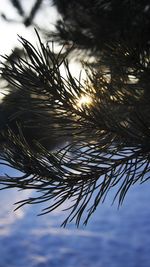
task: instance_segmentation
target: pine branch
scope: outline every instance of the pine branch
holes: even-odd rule
[[[148,93],[150,70],[149,51],[145,52],[134,48],[130,49],[126,45],[118,44],[108,48],[104,51],[101,61],[96,69],[88,70],[88,77],[84,84],[71,76],[66,54],[55,54],[48,44],[44,45],[38,35],[39,43],[38,50],[28,41],[20,37],[26,56],[25,58],[17,56],[17,60],[6,57],[8,61],[1,69],[2,76],[15,91],[19,92],[20,106],[16,105],[18,99],[13,97],[13,92],[5,99],[2,109],[7,118],[7,122],[1,132],[0,139],[3,140],[0,158],[11,166],[24,173],[22,177],[8,177],[0,182],[5,186],[26,189],[34,189],[39,192],[39,196],[18,202],[19,207],[25,204],[33,204],[48,201],[48,207],[43,210],[42,215],[49,212],[71,199],[68,209],[69,214],[63,225],[73,220],[79,225],[81,218],[86,223],[95,210],[98,204],[104,201],[108,193],[112,188],[116,188],[116,194],[115,198],[119,197],[119,204],[121,204],[129,188],[136,183],[143,183],[149,179],[150,163],[150,135],[149,100],[150,94]],[[60,69],[63,63],[65,67],[67,78],[62,77]],[[80,102],[83,96],[90,97],[90,103]],[[67,142],[61,142],[67,137]],[[46,143],[41,140],[47,139]]]
[[[24,11],[22,7],[21,2],[20,0],[10,0],[10,1],[15,8],[17,9],[18,13],[22,16],[24,16]]]
[[[117,42],[121,40],[131,43],[134,48],[139,46],[139,43],[143,47],[148,47],[150,39],[149,35],[150,19],[150,15],[149,0],[142,1],[138,0],[127,1],[125,0],[119,1],[121,0],[109,0],[105,1],[101,0],[92,1],[76,0],[70,0],[69,2],[64,0],[53,0],[53,2],[56,6],[59,12],[62,16],[62,19],[57,21],[56,26],[56,31],[54,34],[48,33],[49,39],[52,35],[53,40],[59,41],[62,45],[63,42],[74,44],[79,49],[86,51],[90,50],[94,56],[96,52],[100,56],[106,44],[110,45]]]
[[[40,8],[43,1],[44,0],[36,0],[34,4],[28,17],[25,19],[24,24],[24,25],[28,27],[29,26],[32,24],[33,20]]]

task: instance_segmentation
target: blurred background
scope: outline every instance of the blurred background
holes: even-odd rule
[[[23,207],[14,212],[15,207],[14,203],[22,199],[24,199],[35,194],[33,190],[19,191],[12,189],[0,191],[0,267],[26,267],[24,266],[37,267],[76,267],[90,267],[94,266],[99,267],[150,267],[150,210],[149,206],[150,198],[150,194],[149,181],[145,184],[137,185],[130,189],[126,197],[122,206],[118,209],[117,204],[111,205],[113,198],[113,193],[110,192],[105,202],[99,206],[91,218],[87,226],[81,226],[77,229],[75,225],[71,223],[64,228],[59,227],[65,218],[64,212],[59,208],[50,214],[42,216],[37,216],[42,209],[42,205],[31,205]],[[22,0],[22,5],[26,13],[24,23],[22,17],[13,3],[16,1],[0,0],[0,55],[11,54],[11,50],[18,46],[18,34],[35,44],[36,42],[34,27],[40,24],[42,28],[54,29],[55,22],[59,15],[53,5],[48,1],[43,1],[39,12],[33,17],[31,25],[28,16],[36,0]],[[14,170],[0,165],[0,175],[8,174],[13,176],[19,174]],[[77,67],[73,65],[72,70],[74,75],[78,75],[76,72]],[[3,96],[1,91],[1,101]]]

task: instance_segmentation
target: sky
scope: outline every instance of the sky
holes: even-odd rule
[[[35,37],[34,28],[31,26],[27,28],[22,24],[20,23],[22,19],[19,15],[16,9],[11,5],[9,0],[0,0],[0,15],[4,14],[7,18],[11,20],[15,20],[16,22],[11,23],[7,22],[1,17],[0,18],[0,34],[1,38],[0,49],[0,54],[6,54],[10,52],[17,44],[18,46],[18,39],[17,35],[21,35],[25,38],[29,38],[31,42],[35,42]],[[51,8],[47,8],[47,5],[46,5],[48,1],[44,1],[42,8],[42,12],[39,12],[37,18],[36,16],[34,21],[35,23],[39,23],[44,28],[49,26],[52,30],[54,27],[54,23],[56,19],[58,16],[56,9],[52,6]],[[34,0],[22,0],[22,3],[25,9],[27,14],[30,10],[31,9],[34,2]]]

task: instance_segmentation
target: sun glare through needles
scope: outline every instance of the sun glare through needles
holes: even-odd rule
[[[86,95],[81,95],[81,96],[78,100],[76,106],[81,109],[83,107],[88,106],[89,107],[92,103],[92,98],[90,96]]]

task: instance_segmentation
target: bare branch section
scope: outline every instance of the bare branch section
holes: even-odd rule
[[[42,214],[50,212],[69,200],[67,211],[68,215],[63,225],[74,220],[78,226],[82,218],[85,225],[101,201],[103,202],[107,194],[112,188],[117,188],[115,197],[119,198],[119,204],[121,204],[130,186],[138,182],[142,183],[149,179],[150,163],[150,134],[149,101],[150,96],[148,92],[150,72],[149,63],[149,52],[140,52],[135,49],[129,49],[124,45],[118,44],[105,49],[97,68],[88,71],[88,78],[83,84],[71,75],[68,65],[66,52],[55,55],[53,45],[43,44],[38,34],[39,47],[35,48],[30,42],[21,37],[19,37],[24,49],[24,58],[17,55],[15,60],[6,56],[7,63],[1,67],[2,79],[6,80],[11,93],[6,97],[0,108],[5,119],[2,123],[0,137],[1,142],[0,151],[1,164],[7,164],[23,173],[23,177],[0,177],[0,183],[6,188],[36,189],[39,193],[38,197],[31,197],[18,203],[19,207],[25,204],[33,204],[47,201],[48,207],[43,210]],[[62,77],[61,70],[62,64],[66,69],[66,78]]]

